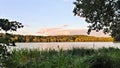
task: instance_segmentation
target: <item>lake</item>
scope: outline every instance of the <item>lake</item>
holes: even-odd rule
[[[91,48],[96,49],[104,47],[106,48],[111,47],[120,48],[120,43],[106,42],[49,42],[45,43],[47,42],[43,43],[45,42],[42,42],[38,43],[16,43],[17,46],[8,48],[11,50],[12,49],[19,49],[23,48],[34,49],[38,49],[42,50],[47,49],[55,49],[56,50],[61,49],[65,50],[73,48]]]

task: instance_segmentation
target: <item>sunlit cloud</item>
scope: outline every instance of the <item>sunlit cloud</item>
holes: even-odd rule
[[[70,25],[63,25],[60,27],[68,27]]]
[[[66,26],[63,27],[62,25],[61,27],[57,27],[47,28],[40,29],[37,33],[40,35],[46,36],[50,36],[63,35],[88,35],[87,32],[87,28],[78,28],[66,29]],[[105,37],[109,36],[107,35],[105,35],[102,31],[98,32],[92,31],[90,35],[91,36]],[[68,25],[67,24],[67,26],[68,26]]]

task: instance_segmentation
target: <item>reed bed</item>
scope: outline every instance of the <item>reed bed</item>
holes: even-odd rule
[[[74,48],[70,50],[65,50],[59,49],[59,51],[53,50],[45,50],[41,51],[36,49],[25,49],[17,50],[13,50],[10,56],[8,56],[5,63],[6,65],[6,67],[11,68],[120,68],[120,49],[116,48],[109,48],[93,49],[88,49],[78,48]]]

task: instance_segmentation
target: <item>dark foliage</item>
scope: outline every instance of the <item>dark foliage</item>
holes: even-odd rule
[[[108,33],[116,40],[114,41],[120,41],[120,26],[119,28],[120,24],[120,0],[76,0],[74,3],[75,6],[73,11],[75,15],[82,17],[84,17],[87,23],[89,23],[91,24],[87,27],[89,28],[88,30],[88,34],[90,34],[91,30],[96,30],[97,32],[103,29],[103,31],[105,34]]]
[[[10,21],[7,19],[0,19],[0,30],[3,30],[7,32],[8,31],[15,31],[19,28],[23,27],[24,26],[20,23],[16,21]]]
[[[6,32],[9,31],[15,31],[19,28],[22,28],[24,26],[20,23],[15,21],[10,21],[7,19],[0,19],[0,30],[6,31],[5,32],[5,34],[4,35],[0,35],[0,67],[2,67],[0,68],[5,67],[4,64],[5,61],[8,55],[10,55],[10,53],[8,53],[7,48],[7,46],[15,46],[15,42],[10,38],[14,37],[10,34]]]

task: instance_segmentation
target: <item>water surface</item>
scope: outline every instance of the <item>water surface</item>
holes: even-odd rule
[[[61,49],[68,50],[66,49],[77,48],[91,48],[96,49],[104,47],[106,48],[111,47],[120,48],[120,43],[106,42],[49,42],[45,43],[47,42],[43,43],[39,42],[41,43],[16,43],[17,46],[15,47],[10,48],[13,49],[14,48],[19,49],[23,48],[34,49],[38,49],[42,50],[47,49],[57,49],[55,50]]]

